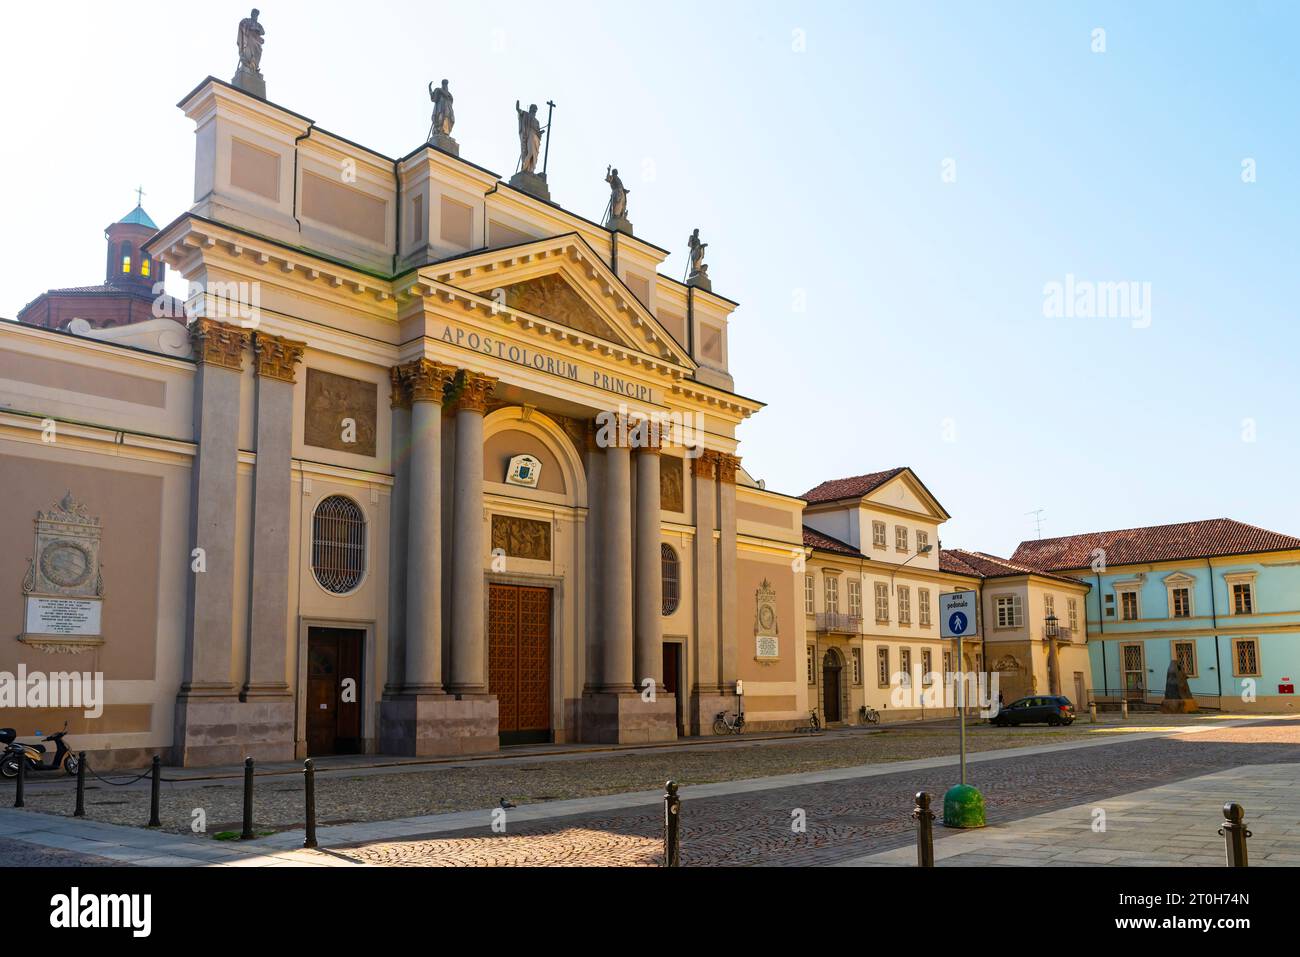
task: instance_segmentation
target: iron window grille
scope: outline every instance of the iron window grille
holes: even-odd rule
[[[334,495],[322,500],[313,517],[312,568],[318,583],[330,593],[345,594],[356,589],[365,572],[366,526],[364,514],[358,504],[346,496]]]

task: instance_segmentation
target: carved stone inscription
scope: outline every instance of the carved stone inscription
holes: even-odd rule
[[[306,445],[373,457],[376,453],[376,432],[378,389],[377,384],[311,368],[307,371],[304,440]]]
[[[502,550],[507,557],[545,561],[551,560],[551,525],[546,522],[517,517],[493,514],[491,527],[492,551]]]

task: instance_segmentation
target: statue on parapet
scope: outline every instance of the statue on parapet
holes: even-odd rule
[[[611,230],[623,232],[630,235],[633,231],[631,222],[627,217],[628,202],[627,198],[630,190],[626,189],[619,175],[619,171],[607,165],[607,170],[605,181],[610,186],[611,192],[608,209],[608,214],[605,225]]]
[[[428,142],[440,149],[455,155],[459,153],[458,144],[451,134],[455,123],[454,106],[454,98],[449,89],[449,80],[443,79],[440,86],[435,88],[431,80],[429,84],[429,93],[433,106],[433,112]]]
[[[711,284],[707,272],[709,267],[704,262],[704,254],[708,244],[701,241],[699,235],[699,229],[697,226],[693,231],[688,240],[689,254],[689,264],[687,284],[707,291],[711,291]]]
[[[239,55],[239,65],[231,84],[244,91],[264,99],[266,95],[265,80],[260,71],[260,63],[263,50],[265,30],[258,20],[259,10],[254,7],[248,17],[242,19],[238,27],[237,44]]]

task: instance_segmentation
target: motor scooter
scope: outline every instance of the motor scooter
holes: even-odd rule
[[[18,775],[20,761],[27,760],[27,771],[56,770],[61,768],[71,776],[76,776],[79,763],[77,756],[71,752],[64,739],[67,732],[67,721],[61,731],[41,738],[41,743],[29,743],[17,742],[14,730],[10,728],[0,729],[0,744],[4,745],[4,751],[0,758],[0,774],[7,778],[13,778]],[[55,749],[52,753],[44,745],[49,742],[55,743]],[[36,731],[38,736],[43,733]]]

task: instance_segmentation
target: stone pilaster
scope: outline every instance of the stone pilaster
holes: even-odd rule
[[[718,568],[718,607],[719,619],[718,632],[720,677],[724,694],[733,692],[738,675],[737,618],[737,525],[735,476],[741,460],[737,456],[719,452],[716,457],[718,482],[719,559]]]
[[[388,666],[384,694],[389,695],[399,693],[405,684],[405,669],[407,582],[407,561],[411,471],[410,466],[411,438],[411,394],[402,367],[390,367],[390,407],[392,430],[392,464],[394,480],[390,501],[389,565]]]
[[[260,760],[290,760],[295,757],[294,732],[294,703],[286,673],[289,633],[290,555],[289,540],[292,504],[292,456],[295,368],[305,353],[305,343],[259,332],[252,337],[257,375],[256,449],[248,669],[241,700],[254,706],[258,715],[242,715],[248,753]]]
[[[196,363],[193,400],[193,432],[197,450],[191,469],[189,538],[186,633],[181,684],[175,714],[173,760],[183,764],[234,763],[245,755],[239,729],[240,702],[232,678],[233,595],[238,558],[236,551],[236,524],[232,519],[237,499],[238,438],[240,427],[240,385],[244,353],[250,341],[249,330],[208,318],[198,318],[189,327]]]
[[[454,558],[452,572],[452,630],[450,692],[460,695],[487,694],[484,560],[486,553],[483,489],[483,419],[497,379],[462,370],[455,384],[456,447],[453,500],[453,528]]]
[[[701,450],[699,455],[691,459],[696,532],[694,561],[695,597],[694,675],[688,720],[692,734],[708,734],[716,713],[731,706],[722,694],[718,653],[719,589],[718,545],[715,539],[718,517],[717,455],[712,450]]]

